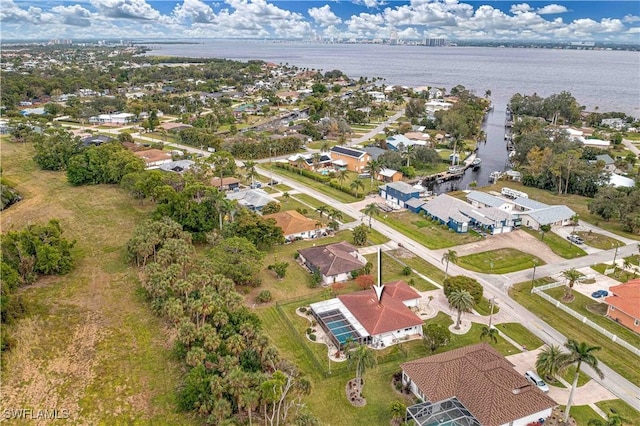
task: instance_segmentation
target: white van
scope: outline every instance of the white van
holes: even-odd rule
[[[524,376],[528,380],[534,384],[542,391],[546,393],[550,391],[548,386],[535,372],[531,371],[527,371]]]

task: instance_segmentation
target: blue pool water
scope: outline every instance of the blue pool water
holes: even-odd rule
[[[351,329],[349,323],[345,320],[338,320],[326,323],[327,327],[331,330],[332,333],[341,344],[345,343],[347,338],[352,337],[356,337],[356,335]]]

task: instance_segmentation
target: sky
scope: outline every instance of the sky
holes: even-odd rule
[[[432,0],[346,0],[332,1],[300,0],[280,1],[258,0],[94,0],[40,1],[0,0],[0,35],[2,40],[17,39],[148,39],[241,38],[324,39],[384,39],[419,40],[442,37],[452,41],[468,40],[479,41],[602,41],[640,44],[640,0],[563,1],[539,2]]]

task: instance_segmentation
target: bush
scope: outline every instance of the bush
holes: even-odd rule
[[[270,291],[268,290],[262,290],[258,295],[255,300],[260,303],[266,303],[271,301],[272,299],[272,295]]]
[[[405,266],[402,270],[402,275],[407,276],[411,274],[412,272],[412,268],[409,266]]]
[[[315,342],[316,340],[316,335],[314,334],[309,334],[309,338],[310,340]]]
[[[313,331],[311,327],[308,327],[306,330],[306,334],[310,335],[311,333],[312,335],[312,331]]]
[[[476,304],[480,303],[483,293],[483,289],[482,285],[472,278],[464,276],[455,276],[447,278],[444,282],[444,294],[448,297],[450,293],[456,290],[467,290],[472,296]]]
[[[307,310],[307,308],[305,307],[300,307],[299,310],[301,313],[305,313]]]

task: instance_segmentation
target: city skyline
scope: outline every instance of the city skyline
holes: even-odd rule
[[[640,6],[636,1],[479,2],[418,0],[406,1],[359,0],[349,1],[282,1],[248,0],[205,1],[199,0],[102,0],[34,1],[3,0],[0,15],[2,39],[69,39],[124,38],[128,39],[197,38],[271,38],[313,40],[387,39],[420,40],[427,38],[442,38],[452,41],[470,40],[487,41],[593,41],[640,44]]]

